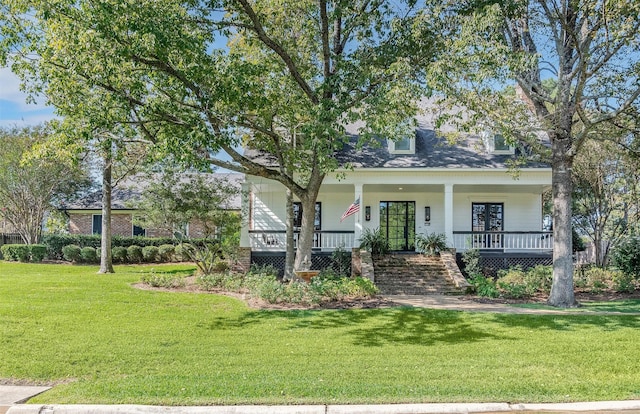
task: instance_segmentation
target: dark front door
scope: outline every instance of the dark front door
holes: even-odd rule
[[[502,232],[504,228],[503,226],[504,218],[504,203],[472,203],[472,232],[482,232],[482,234],[473,234],[473,242],[474,248],[481,248],[491,249],[502,248],[503,242],[503,234],[490,234],[493,232]]]
[[[380,201],[380,227],[382,234],[386,236],[392,251],[415,251],[415,202],[411,201]]]

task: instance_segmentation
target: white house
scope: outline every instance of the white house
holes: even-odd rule
[[[453,146],[436,134],[428,118],[421,118],[414,138],[397,141],[384,141],[380,147],[355,150],[355,138],[336,156],[341,164],[350,163],[354,168],[327,174],[317,200],[314,248],[319,252],[331,251],[340,246],[348,250],[358,245],[363,230],[381,228],[394,251],[415,251],[416,234],[445,233],[449,246],[460,252],[472,248],[502,253],[521,254],[532,252],[550,254],[553,245],[550,232],[543,230],[543,193],[551,188],[551,169],[549,165],[529,160],[514,174],[508,163],[524,149],[507,146],[501,136],[488,133],[482,137],[470,136]],[[250,247],[253,254],[285,252],[285,188],[279,183],[259,177],[247,176],[244,186],[245,192],[243,203],[245,217],[240,246]],[[360,207],[356,213],[341,221],[341,216],[357,199]]]

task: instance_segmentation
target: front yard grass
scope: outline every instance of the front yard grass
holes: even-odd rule
[[[574,314],[560,315],[522,315],[474,313],[408,308],[300,311],[270,311],[249,309],[242,301],[220,295],[150,291],[132,288],[145,272],[188,274],[194,269],[188,265],[142,266],[117,266],[115,275],[97,275],[97,267],[0,262],[0,383],[57,383],[53,389],[29,401],[35,403],[153,404],[166,405],[261,404],[323,404],[450,402],[551,402],[640,399],[640,316]]]

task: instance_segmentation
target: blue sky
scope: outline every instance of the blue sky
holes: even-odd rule
[[[53,109],[42,104],[26,104],[26,95],[20,91],[20,80],[7,68],[0,68],[0,127],[5,127],[16,126],[21,127],[38,124],[54,118]]]

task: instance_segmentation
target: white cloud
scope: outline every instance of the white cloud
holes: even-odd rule
[[[27,95],[20,90],[20,79],[8,68],[0,68],[0,102],[0,126],[25,126],[38,124],[54,118],[53,109],[41,103],[32,104],[28,104],[26,100]]]

